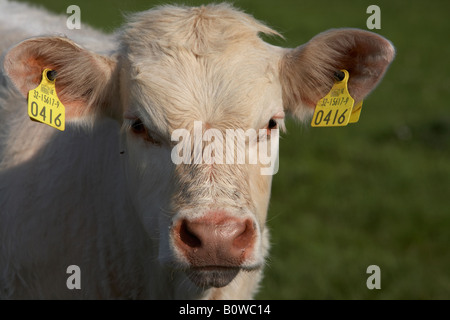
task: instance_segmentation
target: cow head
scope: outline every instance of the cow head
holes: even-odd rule
[[[56,87],[60,99],[66,107],[66,117],[74,121],[94,124],[97,117],[112,117],[122,124],[121,158],[126,172],[131,210],[139,215],[148,234],[157,249],[154,258],[164,266],[182,270],[199,287],[222,287],[231,282],[241,270],[259,270],[263,265],[268,247],[268,233],[265,224],[270,194],[271,174],[262,174],[263,162],[259,159],[251,164],[249,158],[264,144],[271,146],[278,143],[277,128],[283,128],[285,114],[302,119],[312,114],[315,103],[331,89],[335,70],[346,69],[350,72],[349,91],[358,103],[377,85],[395,55],[391,43],[377,34],[355,29],[330,30],[320,34],[305,44],[293,49],[280,48],[267,44],[258,37],[259,33],[271,34],[275,32],[242,12],[224,4],[192,8],[166,6],[134,15],[118,33],[119,48],[110,56],[102,56],[87,50],[65,38],[57,37],[33,38],[20,43],[8,52],[4,64],[5,71],[24,96],[38,85],[43,69],[48,68],[58,71]],[[244,143],[226,148],[226,130],[234,133],[254,131],[256,135],[245,135]],[[212,143],[223,141],[223,149],[211,149]],[[244,162],[236,161],[240,149],[244,149]],[[223,154],[222,163],[211,161],[211,155],[216,159]],[[225,152],[236,151],[231,157]]]

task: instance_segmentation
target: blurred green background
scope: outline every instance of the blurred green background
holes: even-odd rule
[[[268,224],[271,231],[271,251],[258,299],[450,299],[450,42],[449,1],[374,1],[274,0],[238,1],[234,4],[282,33],[286,39],[265,39],[275,45],[292,47],[302,44],[318,33],[330,28],[351,27],[366,29],[367,7],[376,3],[381,9],[381,29],[374,31],[390,39],[396,48],[397,56],[380,85],[365,101],[359,124],[341,128],[314,128],[288,121],[288,132],[281,140],[280,169],[274,178]],[[111,32],[123,22],[122,13],[147,9],[167,1],[31,0],[63,15],[70,4],[80,5],[82,22]],[[373,263],[381,268],[381,290],[368,290],[366,268]],[[189,0],[182,3],[189,5],[198,5],[210,2]]]

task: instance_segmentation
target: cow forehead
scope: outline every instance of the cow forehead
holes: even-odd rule
[[[262,41],[258,36],[259,32],[276,33],[249,16],[226,5],[210,5],[205,7],[195,8],[159,8],[134,17],[122,33],[123,54],[131,70],[129,85],[130,99],[129,108],[145,121],[161,126],[161,129],[172,130],[187,126],[194,121],[204,121],[211,125],[224,127],[228,125],[253,127],[258,125],[281,108],[281,91],[278,79],[278,66],[280,51]]]
[[[129,48],[132,52],[137,53],[144,51],[156,53],[163,52],[170,48],[175,47],[179,48],[183,47],[200,56],[214,51],[219,52],[237,43],[261,43],[257,33],[263,33],[273,35],[280,35],[252,17],[226,4],[219,4],[196,7],[162,6],[130,16],[120,33],[120,40],[122,48]]]
[[[281,91],[275,67],[277,64],[267,58],[241,55],[232,57],[223,55],[216,57],[197,58],[191,55],[179,54],[177,60],[172,57],[168,60],[161,63],[149,62],[141,65],[138,73],[130,84],[132,88],[132,106],[140,117],[152,116],[152,120],[166,118],[167,124],[174,129],[186,126],[186,122],[201,121],[214,125],[219,125],[234,120],[248,126],[258,126],[261,117],[271,117],[270,113],[276,113],[281,106]]]

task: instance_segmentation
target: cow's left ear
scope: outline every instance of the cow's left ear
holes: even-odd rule
[[[34,89],[40,84],[43,70],[47,68],[57,71],[55,86],[58,97],[65,107],[67,120],[78,120],[85,121],[102,114],[116,118],[118,113],[117,106],[118,98],[114,96],[118,92],[114,75],[116,65],[116,61],[109,57],[99,55],[83,48],[67,38],[59,37],[38,37],[23,41],[8,51],[4,59],[3,67],[6,74],[24,97],[28,97],[28,92]]]
[[[303,118],[305,114],[312,113],[317,102],[329,92],[334,82],[334,72],[345,68],[350,74],[348,86],[350,95],[354,98],[356,104],[373,90],[380,81],[395,55],[395,49],[388,40],[374,33],[357,29],[334,29],[322,33],[313,38],[307,43],[294,49],[287,49],[281,61],[280,70],[280,79],[283,90],[283,103],[286,111],[299,118]]]

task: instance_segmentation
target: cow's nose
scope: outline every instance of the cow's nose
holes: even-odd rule
[[[188,260],[192,267],[236,267],[240,265],[250,253],[254,245],[256,233],[252,219],[243,219],[224,215],[210,214],[202,218],[190,220],[185,218],[178,222],[174,229],[175,243]]]

